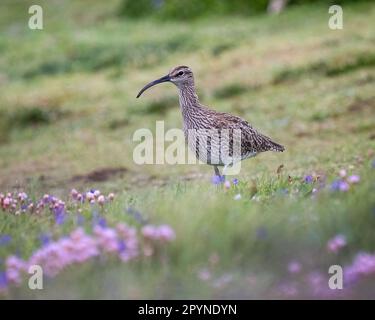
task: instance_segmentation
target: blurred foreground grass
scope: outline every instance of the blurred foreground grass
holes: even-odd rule
[[[0,191],[24,190],[36,198],[48,192],[65,198],[72,187],[117,192],[116,200],[105,214],[110,225],[122,220],[136,224],[124,211],[129,206],[135,207],[153,223],[168,223],[176,230],[177,238],[160,259],[122,264],[111,261],[88,264],[68,270],[58,277],[47,281],[45,291],[35,292],[21,288],[12,290],[9,297],[132,298],[253,298],[287,296],[296,288],[298,297],[314,296],[308,284],[311,274],[322,273],[326,276],[329,264],[348,264],[359,250],[374,252],[374,170],[371,163],[374,157],[375,121],[375,5],[367,3],[344,7],[344,30],[332,31],[327,28],[328,10],[324,5],[293,7],[278,16],[204,18],[191,22],[163,22],[150,19],[130,21],[117,16],[119,1],[92,1],[89,9],[83,1],[42,1],[45,17],[43,32],[27,30],[27,1],[5,2],[8,10],[0,10]],[[284,154],[264,154],[243,163],[239,186],[228,191],[210,185],[211,167],[198,165],[172,166],[137,166],[132,159],[132,135],[137,128],[155,129],[155,120],[165,120],[166,128],[182,127],[176,89],[167,85],[156,88],[139,100],[135,99],[136,92],[147,82],[165,74],[170,68],[179,64],[190,65],[195,72],[197,89],[204,104],[242,116],[260,130],[286,146]],[[0,233],[12,235],[12,243],[0,248],[0,258],[18,252],[25,258],[38,246],[39,233],[50,232],[57,237],[75,226],[74,217],[61,230],[54,225],[53,217],[14,216],[0,212]],[[313,198],[303,179],[304,175],[313,174],[326,177],[328,186],[342,168],[362,177],[360,184],[343,193],[323,191]],[[326,241],[338,234],[345,234],[349,245],[338,255],[326,252]],[[371,279],[344,293],[351,297],[371,297]],[[286,265],[296,259],[303,267],[299,275],[289,275]],[[284,167],[279,177],[276,170],[282,163]],[[233,200],[235,194],[241,194],[241,200]],[[87,207],[85,214],[88,219],[91,213]]]

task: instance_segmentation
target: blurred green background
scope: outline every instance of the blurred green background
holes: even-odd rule
[[[306,279],[315,271],[325,274],[330,264],[349,264],[357,252],[374,250],[374,171],[371,166],[374,156],[375,116],[375,4],[371,1],[339,1],[344,10],[344,30],[328,29],[328,8],[332,1],[290,1],[280,14],[270,12],[268,1],[208,1],[146,0],[36,1],[5,0],[0,5],[0,191],[24,190],[36,198],[48,193],[65,198],[72,187],[84,190],[95,188],[118,194],[116,204],[107,212],[109,222],[132,221],[123,215],[124,208],[133,204],[154,223],[168,223],[176,230],[177,240],[166,252],[168,259],[139,265],[95,264],[77,267],[50,281],[42,292],[32,292],[23,288],[14,289],[8,297],[137,298],[242,298],[315,297]],[[165,120],[166,129],[183,127],[176,89],[168,84],[152,88],[140,99],[134,98],[144,84],[165,74],[175,65],[188,65],[194,70],[197,89],[202,102],[219,111],[230,112],[246,119],[258,129],[286,146],[284,154],[266,153],[243,163],[238,189],[223,190],[211,185],[212,167],[200,165],[136,165],[132,159],[134,131],[140,128],[155,130],[155,120]],[[0,212],[0,233],[12,235],[13,245],[0,248],[1,258],[18,251],[26,258],[38,245],[38,234],[51,229],[51,217],[30,220]],[[322,176],[329,183],[337,177],[340,168],[361,176],[361,183],[346,193],[332,193],[324,189],[318,198],[310,196],[314,185],[305,186],[304,175]],[[44,30],[30,30],[28,9],[31,4],[41,4],[44,15]],[[348,238],[348,247],[339,256],[327,253],[326,242],[341,232]],[[372,297],[371,279],[344,293],[348,297]],[[299,260],[304,269],[296,278],[287,272],[288,262]],[[295,296],[279,290],[285,283],[296,288]],[[204,282],[199,276],[202,270],[209,270],[211,278]],[[233,201],[234,194],[242,194],[242,201]],[[281,172],[275,172],[283,164]]]

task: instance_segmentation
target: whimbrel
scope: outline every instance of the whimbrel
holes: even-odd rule
[[[283,152],[285,147],[273,141],[268,137],[262,134],[255,129],[245,120],[237,116],[222,112],[218,112],[208,108],[200,103],[195,90],[194,78],[192,70],[186,66],[179,66],[172,69],[167,75],[160,78],[149,83],[137,94],[138,99],[144,91],[157,84],[165,82],[172,82],[177,86],[179,94],[179,102],[183,118],[183,130],[189,146],[200,161],[214,166],[215,175],[220,176],[218,166],[224,166],[224,170],[236,162],[255,156],[259,153],[267,151]],[[236,143],[235,137],[238,137],[238,131],[240,137],[237,157],[233,149]]]

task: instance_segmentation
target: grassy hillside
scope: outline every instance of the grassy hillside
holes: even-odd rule
[[[142,249],[137,257],[128,262],[121,262],[108,252],[82,263],[69,266],[55,276],[45,279],[45,290],[28,290],[26,276],[19,286],[7,282],[8,290],[3,292],[4,298],[178,298],[373,297],[375,262],[375,203],[374,199],[375,155],[375,6],[371,4],[344,5],[344,30],[334,31],[327,28],[328,8],[323,5],[293,7],[278,16],[201,18],[190,22],[164,21],[149,19],[132,20],[118,15],[119,1],[91,1],[90,7],[83,1],[44,1],[44,30],[31,32],[27,27],[29,1],[4,1],[0,6],[0,192],[26,192],[34,204],[46,194],[56,196],[65,201],[63,222],[55,210],[44,209],[17,214],[9,208],[0,209],[0,288],[8,256],[17,255],[26,261],[43,243],[41,235],[56,241],[81,225],[91,235],[93,225],[100,224],[110,229],[122,221],[137,228]],[[236,184],[214,186],[211,182],[212,168],[204,165],[136,165],[133,161],[133,133],[140,128],[155,130],[155,121],[164,119],[166,129],[183,127],[176,89],[167,83],[151,89],[140,99],[134,98],[144,84],[167,73],[170,68],[180,64],[187,65],[194,70],[197,89],[202,102],[220,111],[230,112],[243,117],[260,130],[287,147],[284,153],[266,153],[244,162]],[[147,256],[148,240],[140,231],[145,224],[172,226],[176,236],[170,243],[155,243],[156,251]],[[69,195],[72,187],[81,192],[100,189],[103,194],[116,193],[113,201],[80,204]],[[327,290],[328,266],[342,264],[349,280],[341,292]]]

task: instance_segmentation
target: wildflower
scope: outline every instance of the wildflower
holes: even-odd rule
[[[21,278],[22,272],[26,272],[26,263],[21,259],[13,255],[14,256],[9,256],[6,260],[5,264],[6,266],[6,276],[7,280],[11,283],[20,284],[22,279]]]
[[[98,198],[101,194],[102,193],[98,190],[95,190],[94,193],[93,192],[95,198]]]
[[[348,177],[348,182],[351,184],[355,184],[360,182],[360,176],[358,175],[352,175]]]
[[[7,290],[7,286],[8,282],[7,280],[6,273],[4,272],[0,272],[0,294],[6,291]]]
[[[174,240],[176,236],[174,231],[170,226],[166,225],[160,225],[158,229],[159,234],[159,238],[164,241],[170,241]]]
[[[231,186],[230,181],[225,181],[224,184],[225,189],[230,189]]]
[[[113,200],[115,196],[113,193],[111,193],[108,195],[108,199],[111,201],[113,201]]]
[[[346,246],[347,243],[346,238],[344,235],[338,234],[340,235],[337,235],[333,238],[328,241],[327,246],[328,251],[335,253],[339,252],[342,248]]]
[[[70,195],[71,193],[71,197],[76,200],[78,196],[79,193],[78,192],[76,189],[72,189]]]
[[[291,261],[288,265],[288,272],[292,274],[295,274],[300,272],[302,268],[301,264],[297,261]]]
[[[304,182],[308,184],[309,184],[313,182],[313,178],[312,175],[308,175],[304,177]]]
[[[349,190],[350,186],[349,185],[346,181],[342,180],[334,180],[331,185],[331,190],[334,191],[340,191],[344,192]]]
[[[97,199],[97,200],[99,204],[99,205],[103,206],[105,202],[105,197],[103,195],[99,195]]]
[[[226,179],[222,176],[214,175],[211,180],[212,184],[217,185],[218,185],[224,182],[225,180]]]
[[[103,228],[106,228],[107,227],[107,223],[105,218],[101,217],[99,217],[98,221],[98,225]]]
[[[372,162],[372,166],[371,164],[372,168],[374,168],[375,170],[375,158]]]
[[[45,246],[49,244],[51,240],[51,239],[50,235],[43,233],[39,236],[40,243],[41,241],[42,246]]]
[[[26,193],[24,192],[20,192],[22,193],[18,193],[18,199],[22,202],[24,202],[28,197]]]
[[[95,197],[93,192],[90,191],[86,193],[86,197],[91,204],[91,202],[93,199],[95,203]]]
[[[284,283],[279,286],[279,289],[282,294],[291,297],[296,296],[298,294],[298,290],[295,284],[293,283]]]
[[[9,235],[1,235],[0,238],[0,246],[3,246],[8,244],[12,239],[13,238]]]
[[[51,199],[49,195],[47,194],[45,194],[42,199],[44,203],[46,203],[50,202]]]
[[[232,181],[233,185],[238,185],[239,181],[237,178],[234,178]]]
[[[65,214],[62,212],[55,214],[55,221],[57,225],[62,225],[65,221]]]
[[[234,200],[240,200],[242,198],[241,194],[237,194],[234,196]]]
[[[339,172],[339,176],[343,178],[346,177],[347,173],[345,169],[341,169]]]
[[[11,205],[12,201],[10,197],[5,197],[3,200],[3,208],[5,209],[9,207]]]
[[[348,183],[345,181],[341,181],[339,186],[339,190],[343,192],[344,192],[348,191],[350,187]]]
[[[198,278],[203,281],[207,281],[211,279],[211,272],[207,269],[205,268],[201,270],[198,273]]]

